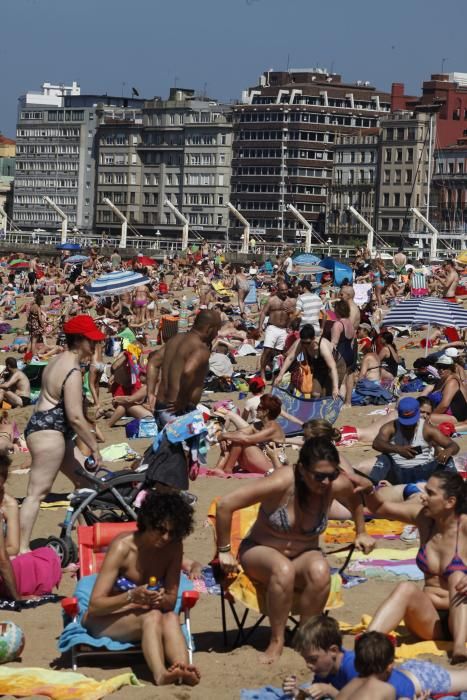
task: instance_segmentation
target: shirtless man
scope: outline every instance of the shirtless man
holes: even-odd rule
[[[457,302],[456,291],[459,281],[459,275],[456,270],[453,261],[449,260],[443,264],[443,274],[434,276],[442,283],[442,291],[443,299],[453,302]]]
[[[350,320],[352,323],[355,330],[357,330],[359,326],[361,321],[361,317],[360,310],[357,304],[354,302],[355,292],[354,288],[350,285],[343,285],[340,291],[339,298],[345,301],[349,304],[350,310]]]
[[[284,282],[280,282],[277,288],[276,294],[270,297],[266,304],[262,309],[260,314],[258,328],[262,332],[265,316],[269,317],[268,325],[265,330],[264,341],[264,348],[261,357],[261,376],[265,382],[265,373],[267,366],[271,364],[275,355],[283,350],[287,334],[287,330],[291,317],[295,310],[296,300],[288,297],[288,285]]]
[[[30,405],[30,383],[26,374],[17,368],[17,362],[15,358],[9,357],[5,361],[6,369],[1,377],[0,390],[0,404],[5,400],[13,407],[22,407]]]
[[[161,429],[175,414],[182,414],[192,410],[200,401],[209,362],[211,344],[216,337],[221,324],[219,313],[209,310],[201,310],[197,316],[189,333],[180,333],[170,339],[161,349],[149,356],[147,371],[148,400],[150,408],[155,410],[155,416]]]

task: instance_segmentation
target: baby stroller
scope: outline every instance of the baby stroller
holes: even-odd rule
[[[89,482],[89,488],[79,488],[71,494],[64,521],[60,523],[61,529],[59,537],[52,536],[47,539],[46,545],[54,549],[60,558],[62,568],[73,562],[78,562],[78,549],[72,538],[72,532],[83,520],[86,525],[91,526],[97,523],[114,522],[126,522],[136,520],[137,516],[135,501],[145,479],[145,471],[142,464],[141,471],[125,470],[113,472],[103,467],[92,473],[84,469],[76,470],[78,474]]]

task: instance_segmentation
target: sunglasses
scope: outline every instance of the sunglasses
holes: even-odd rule
[[[334,471],[330,473],[320,472],[312,472],[311,475],[317,482],[322,483],[327,480],[331,482],[335,481],[339,477],[340,473],[339,469]]]

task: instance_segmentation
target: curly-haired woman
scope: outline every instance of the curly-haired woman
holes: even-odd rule
[[[179,682],[195,686],[201,678],[196,666],[189,665],[186,645],[180,626],[179,616],[174,611],[176,604],[182,565],[183,539],[189,535],[193,528],[193,509],[178,493],[150,493],[145,499],[139,512],[136,531],[119,535],[112,541],[93,589],[88,609],[83,618],[82,624],[96,637],[108,636],[115,640],[126,642],[141,642],[143,653],[156,684],[163,685]],[[116,583],[121,576],[128,579],[137,586],[122,592]],[[162,585],[158,590],[149,590],[148,583],[152,576]]]

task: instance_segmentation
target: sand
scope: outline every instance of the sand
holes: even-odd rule
[[[264,648],[268,638],[268,623],[264,622],[251,640],[251,644],[233,650],[223,646],[220,601],[217,596],[203,595],[192,612],[192,622],[196,645],[195,662],[201,671],[202,683],[194,689],[173,686],[155,689],[152,685],[142,657],[114,656],[111,660],[97,656],[91,665],[89,660],[79,670],[99,680],[132,669],[144,684],[144,688],[125,688],[115,693],[114,698],[133,698],[137,700],[156,697],[186,699],[238,698],[240,688],[254,688],[268,684],[279,687],[284,676],[293,672],[301,682],[309,677],[303,661],[291,648],[286,648],[280,661],[272,666],[261,666],[258,662],[258,651]],[[38,666],[44,668],[69,669],[69,657],[60,658],[57,649],[57,639],[62,628],[61,608],[57,603],[18,613],[0,613],[0,620],[10,619],[22,627],[26,636],[26,643],[21,662],[21,666]],[[243,487],[246,482],[209,477],[199,479],[191,484],[191,490],[199,499],[196,508],[196,530],[186,541],[186,555],[207,564],[214,552],[211,528],[206,525],[206,513],[213,498]],[[336,617],[347,622],[358,622],[363,613],[373,613],[377,606],[394,587],[396,583],[373,580],[343,592],[345,606],[337,611]],[[41,510],[34,532],[34,538],[60,534],[59,524],[65,513],[64,509],[54,511]],[[15,455],[7,491],[18,497],[24,497],[29,475],[13,473],[29,464],[29,455]],[[336,425],[367,425],[372,418],[369,414],[376,409],[372,407],[344,409]],[[120,427],[109,429],[105,420],[99,422],[108,444],[125,441],[124,429]],[[354,463],[375,453],[367,446],[357,445],[342,451]],[[59,592],[63,596],[71,595],[76,581],[69,573],[64,573]],[[12,414],[22,430],[32,409],[31,408],[14,410]],[[53,492],[67,494],[71,484],[61,474],[56,480]],[[148,439],[131,441],[130,445],[141,454],[149,443]],[[214,465],[218,454],[217,448],[211,448],[209,455],[209,466]],[[409,364],[421,352],[411,350],[405,353]],[[255,364],[254,358],[245,358],[239,361],[239,367]],[[229,613],[227,622],[233,639],[234,624]],[[346,636],[345,645],[351,647],[354,639]],[[461,451],[467,450],[467,440],[461,440]],[[122,468],[124,462],[113,464],[112,469]],[[436,660],[446,666],[447,660],[442,657]],[[237,398],[238,394],[230,394],[229,398]],[[4,363],[4,354],[0,359],[0,363]]]

